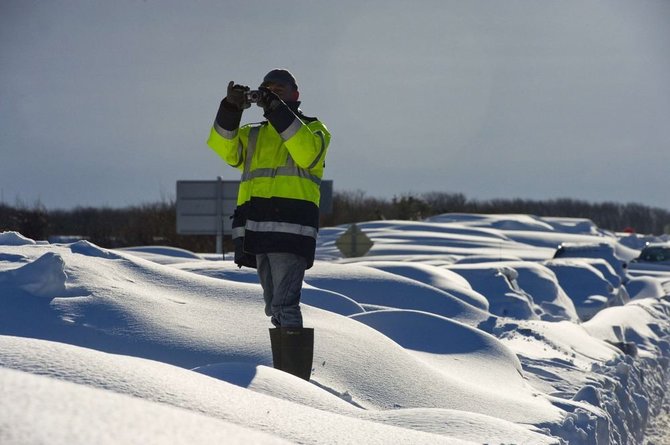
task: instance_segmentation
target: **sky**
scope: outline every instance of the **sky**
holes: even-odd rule
[[[662,0],[522,0],[422,1],[266,1],[32,1],[2,0],[0,8],[0,202],[66,208],[82,205],[117,207],[173,199],[177,179],[239,179],[239,173],[222,162],[204,143],[229,80],[255,87],[270,68],[286,67],[297,76],[304,114],[321,118],[333,135],[324,178],[333,180],[335,191],[362,191],[369,197],[387,197],[436,191],[462,194],[471,199],[512,198],[538,199],[569,198],[592,201],[636,202],[670,209],[670,197],[667,193],[667,167],[670,162],[670,51],[670,2]],[[246,110],[243,122],[262,120],[259,108]]]

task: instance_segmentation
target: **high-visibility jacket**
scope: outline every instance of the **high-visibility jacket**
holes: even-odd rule
[[[255,254],[285,252],[299,254],[307,259],[308,269],[313,264],[319,221],[320,184],[322,179],[330,135],[325,125],[317,119],[304,116],[298,108],[299,102],[282,106],[265,116],[268,120],[261,123],[239,126],[242,112],[231,109],[223,100],[207,143],[226,163],[241,170],[242,174],[233,223],[233,238],[236,247],[235,262],[241,266],[255,267]]]

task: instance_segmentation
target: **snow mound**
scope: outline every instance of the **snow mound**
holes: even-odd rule
[[[489,314],[481,309],[471,305],[448,293],[429,285],[398,275],[364,266],[358,266],[354,264],[337,264],[315,263],[314,267],[306,272],[305,282],[319,288],[326,289],[340,293],[363,305],[372,305],[380,307],[416,310],[428,312],[466,322],[470,324],[476,324],[488,318]]]
[[[362,266],[366,266],[403,276],[434,287],[450,294],[475,307],[488,311],[489,305],[485,297],[473,290],[469,283],[460,275],[447,269],[426,264],[395,261],[362,261],[355,264]]]
[[[0,336],[0,366],[7,368],[55,378],[80,385],[66,385],[71,391],[82,385],[152,402],[158,402],[162,405],[198,413],[208,417],[298,443],[339,443],[344,437],[348,443],[385,444],[390,436],[401,443],[435,444],[439,443],[460,444],[473,443],[406,428],[400,428],[374,421],[329,412],[258,393],[201,374],[162,363],[139,358],[105,353],[55,342],[15,337]],[[42,415],[52,415],[56,404],[48,407]],[[0,378],[0,386],[6,382]],[[66,399],[67,394],[59,394]],[[31,394],[30,388],[24,388]]]
[[[474,440],[480,443],[511,443],[512,438],[522,443],[545,444],[558,444],[557,440],[538,433],[535,428],[517,425],[508,421],[482,414],[446,409],[429,409],[417,408],[382,411],[357,409],[348,392],[340,394],[314,382],[310,384],[270,368],[246,363],[221,363],[197,368],[193,370],[266,395],[278,397],[326,411],[352,416],[385,424],[466,440]],[[327,389],[327,394],[317,388]]]
[[[117,259],[122,258],[118,255],[117,255],[109,250],[101,248],[98,246],[88,241],[84,240],[80,240],[70,245],[70,249],[73,253],[77,253],[83,255],[94,257],[110,259]]]
[[[454,264],[464,264],[487,263],[493,262],[512,261],[521,261],[522,259],[518,257],[513,256],[491,255],[473,255],[464,257],[453,263]]]
[[[342,315],[347,316],[363,312],[366,310],[355,301],[347,296],[337,292],[317,288],[308,284],[304,284],[302,289],[301,302],[308,305]]]
[[[470,275],[472,280],[478,282],[479,292],[484,292],[492,298],[501,294],[509,297],[510,292],[523,293],[528,294],[533,310],[544,319],[554,321],[565,320],[578,321],[579,319],[573,302],[560,285],[556,276],[550,269],[538,263],[526,261],[497,261],[486,263],[459,263],[448,267],[455,272],[461,272],[466,276]],[[492,276],[498,280],[491,280],[489,274],[490,286],[486,286],[487,280],[478,280],[473,274],[472,270],[489,271],[499,272]],[[509,290],[500,286],[505,284],[500,280],[501,276],[505,278],[510,288]],[[514,273],[505,272],[506,268],[512,268]],[[499,303],[494,310],[500,311]]]
[[[4,232],[0,232],[0,245],[7,246],[35,245],[37,243],[33,240],[25,237],[18,232],[10,231],[6,231]]]
[[[556,276],[560,284],[574,304],[580,319],[588,320],[601,310],[611,305],[617,297],[617,293],[611,284],[598,269],[580,259],[560,258],[543,262]]]
[[[666,293],[662,285],[662,281],[654,277],[632,277],[625,285],[626,288],[631,299],[651,298],[656,299],[663,297]]]
[[[517,282],[518,286],[529,294],[532,298],[535,304],[539,305],[544,312],[543,319],[555,321],[564,320],[568,320],[578,322],[579,320],[577,312],[573,302],[560,285],[556,276],[551,270],[540,264],[528,262],[515,262],[511,263],[506,263],[515,269],[518,273]]]
[[[190,261],[192,262],[173,264],[171,266],[179,269],[214,278],[241,283],[248,283],[258,285],[258,292],[262,293],[256,271],[249,268],[240,268],[231,261]],[[315,287],[308,284],[304,284],[302,289],[301,302],[305,304],[342,315],[346,316],[362,312],[364,312],[364,308],[355,301],[347,296],[340,293]]]
[[[190,445],[196,443],[221,443],[245,445],[249,443],[285,444],[292,443],[274,436],[188,410],[91,387],[8,369],[0,368],[0,391],[3,395],[0,399],[0,443],[9,444],[47,443],[51,445],[71,445],[86,444],[115,445],[121,443],[163,444]]]
[[[307,406],[327,411],[344,414],[360,413],[360,409],[342,398],[321,389],[318,385],[307,382],[290,374],[265,366],[259,366],[252,363],[231,362],[200,366],[192,370],[259,393],[288,400]]]
[[[490,263],[476,264],[449,265],[449,269],[464,277],[470,283],[474,290],[487,298],[490,312],[495,315],[520,319],[536,319],[543,311],[533,303],[532,297],[518,286],[516,282],[519,274],[512,268],[504,264]]]
[[[543,221],[549,224],[557,231],[565,233],[583,234],[592,235],[597,235],[600,233],[598,227],[594,224],[592,220],[584,218],[554,217],[545,217],[547,216],[539,218]]]
[[[530,215],[514,214],[497,214],[499,215],[446,213],[428,218],[427,221],[436,222],[457,222],[471,226],[478,227],[490,227],[502,230],[508,230],[512,231],[519,230],[544,231],[553,231],[554,227],[548,223]]]
[[[64,293],[66,289],[67,274],[65,272],[64,262],[62,257],[57,253],[51,252],[47,252],[36,260],[16,269],[0,272],[0,285],[22,289],[24,291],[30,294],[41,297],[55,297]]]
[[[171,264],[171,267],[181,270],[192,272],[197,274],[214,278],[237,282],[259,284],[258,276],[255,270],[250,268],[239,268],[233,261],[193,261]]]
[[[658,325],[658,319],[662,314],[652,308],[648,303],[654,300],[648,299],[640,299],[623,306],[610,307],[601,311],[588,321],[583,324],[584,328],[594,337],[616,345],[621,348],[631,343],[635,343],[635,351],[623,351],[634,354],[657,353],[659,348],[664,351],[669,346],[662,328]]]
[[[361,314],[350,317],[381,332],[406,349],[417,352],[418,357],[435,366],[452,377],[482,387],[487,387],[494,392],[504,388],[509,391],[528,391],[529,387],[522,381],[521,366],[515,354],[495,337],[464,324],[435,315],[416,311],[396,310],[389,310]]]
[[[0,261],[2,262],[13,263],[18,263],[23,262],[27,260],[27,257],[23,255],[18,254],[4,253],[0,253]]]
[[[167,264],[180,263],[186,261],[198,261],[203,259],[203,257],[185,249],[167,246],[141,246],[137,247],[130,247],[118,249],[117,250],[122,252],[126,252],[139,257],[161,264]]]

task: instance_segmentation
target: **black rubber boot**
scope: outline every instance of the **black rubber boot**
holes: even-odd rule
[[[270,335],[271,345],[273,360],[273,367],[276,369],[281,370],[281,334],[279,328],[270,328],[269,331]]]
[[[273,356],[273,364],[275,368],[309,381],[311,373],[313,357],[314,331],[312,328],[270,328],[270,333]]]

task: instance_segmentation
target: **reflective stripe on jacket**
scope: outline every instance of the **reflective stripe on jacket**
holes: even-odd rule
[[[317,119],[305,117],[299,112],[295,113],[286,105],[267,116],[268,121],[235,128],[235,116],[239,125],[239,115],[234,116],[221,109],[213,126],[207,143],[224,161],[242,172],[237,202],[238,207],[233,222],[233,238],[238,248],[251,255],[273,252],[290,252],[304,256],[308,261],[308,268],[313,264],[319,221],[320,185],[323,173],[325,158],[330,140],[330,135],[326,127]],[[236,260],[239,264],[254,267],[253,261],[237,261],[242,252],[236,252]]]

